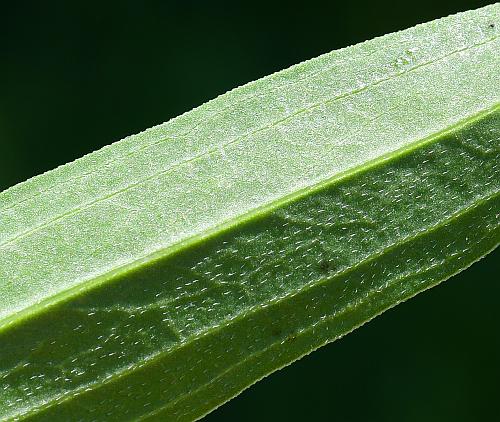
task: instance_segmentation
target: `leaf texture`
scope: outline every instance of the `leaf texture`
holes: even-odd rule
[[[175,119],[128,138],[0,193],[0,420],[158,420],[187,421],[197,419],[264,376],[347,333],[388,308],[448,278],[482,257],[500,243],[500,56],[500,8],[498,4],[424,24],[318,57],[234,90]]]

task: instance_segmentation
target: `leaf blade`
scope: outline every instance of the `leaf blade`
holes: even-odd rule
[[[139,392],[140,383],[150,379],[158,372],[158,359],[154,353],[167,350],[175,344],[193,347],[195,340],[188,340],[199,331],[202,339],[217,331],[217,324],[224,320],[233,321],[254,306],[261,310],[273,305],[273,297],[280,297],[286,290],[292,297],[303,288],[312,294],[313,288],[306,281],[312,278],[317,281],[326,277],[330,281],[339,279],[327,274],[335,274],[344,267],[354,268],[371,249],[373,255],[381,243],[386,246],[392,242],[400,242],[416,230],[409,222],[414,222],[427,236],[432,233],[432,227],[441,227],[444,221],[453,220],[453,228],[465,228],[457,223],[464,211],[475,217],[485,214],[484,220],[473,223],[465,232],[484,236],[480,247],[471,251],[472,256],[466,259],[464,250],[457,252],[457,256],[469,263],[483,255],[498,243],[498,222],[493,211],[498,209],[498,105],[489,110],[488,98],[494,103],[496,96],[494,89],[480,106],[486,110],[477,115],[475,106],[466,109],[467,121],[451,127],[449,122],[424,142],[415,143],[415,136],[398,155],[392,150],[386,158],[379,150],[375,165],[363,154],[362,161],[371,165],[354,167],[355,171],[348,174],[337,171],[338,179],[326,178],[327,183],[318,190],[306,190],[304,196],[297,196],[290,202],[279,202],[277,207],[265,208],[260,215],[253,215],[249,222],[223,231],[212,221],[215,231],[209,239],[203,231],[197,242],[155,261],[139,261],[141,270],[127,268],[124,273],[115,274],[115,283],[107,282],[66,301],[53,305],[50,313],[31,316],[24,322],[4,327],[2,344],[11,344],[7,349],[15,352],[2,353],[7,363],[4,374],[22,386],[27,373],[15,375],[16,361],[21,356],[30,356],[24,349],[40,340],[40,335],[45,336],[43,326],[51,325],[57,328],[53,341],[72,357],[82,361],[81,365],[87,373],[70,377],[69,385],[53,383],[47,387],[48,406],[32,406],[32,417],[54,415],[73,415],[78,411],[82,411],[82,418],[104,395],[109,401],[98,405],[118,417],[139,417],[144,414],[156,417],[158,413],[151,413],[144,407],[149,398],[142,396],[136,397],[137,403],[131,408],[127,390],[134,381]],[[302,321],[289,322],[294,308],[280,301],[281,311],[287,310],[281,317],[288,332],[280,326],[278,332],[265,332],[258,341],[273,341],[277,336],[290,351],[282,353],[287,362],[302,355],[313,348],[314,340],[310,339],[296,354],[292,353],[293,346],[300,343],[300,337],[294,334],[303,324],[312,323],[301,313]],[[197,417],[215,405],[191,398],[184,408],[176,406],[168,416],[182,420]],[[133,344],[127,344],[129,355],[120,357],[128,362],[123,364],[109,353],[118,354],[120,342],[113,344],[112,329],[119,326],[119,336],[152,343],[134,349]],[[98,352],[99,342],[91,336],[98,332],[103,336],[108,335],[113,345],[104,356],[108,366],[92,373],[91,364],[103,352]],[[170,382],[181,378],[192,360],[206,351],[202,346],[178,358],[179,370],[172,363]],[[48,357],[53,352],[50,347],[42,344],[40,354],[45,357],[42,368],[55,378],[62,373],[69,373],[78,366],[70,361],[55,370],[50,367]],[[183,394],[192,390],[189,382],[185,381],[169,388],[169,397],[175,404],[183,403]],[[487,8],[478,13],[478,17],[472,14],[459,15],[462,20],[477,19],[484,23],[489,22],[492,15],[498,17],[498,8]],[[143,323],[134,325],[136,330],[144,330],[148,323],[154,323],[154,328],[148,332],[145,339],[139,334],[131,332],[126,322],[132,314]],[[225,356],[225,365],[230,365],[229,361],[242,356],[251,343],[242,342],[240,351],[232,357]],[[176,314],[174,305],[187,306],[194,303],[198,306],[196,315],[188,309]],[[322,306],[341,307],[343,297],[333,288],[338,297],[333,302],[331,298]],[[276,271],[274,278],[283,284],[264,286],[259,281],[269,281],[270,275],[265,271]],[[71,333],[82,323],[95,330],[85,335]],[[212,373],[205,376],[209,386],[218,370],[217,359],[212,359]],[[345,241],[349,246],[349,235],[360,243],[344,252],[339,245]],[[151,363],[153,370],[146,364],[146,375],[140,375],[142,368],[139,362],[148,360],[152,355],[156,363]],[[357,295],[362,286],[351,280],[348,294]],[[207,367],[196,369],[196,383],[203,386],[203,374]],[[231,342],[227,339],[208,344],[213,348],[230,346]],[[384,213],[370,215],[379,209],[391,211],[389,222],[384,224]],[[92,318],[98,312],[101,324],[107,325],[105,329],[92,325]],[[428,204],[411,199],[419,195],[431,198],[435,202]],[[266,331],[266,321],[273,321],[269,316],[253,326]],[[309,241],[306,249],[312,248],[307,255],[301,256],[301,242]],[[327,216],[335,216],[334,220],[324,220],[318,211],[328,209]],[[105,368],[116,376],[107,383],[104,378]],[[226,386],[225,398],[236,393],[241,387],[231,389]],[[22,332],[27,332],[28,344],[18,344]],[[494,72],[490,70],[490,88],[498,82]],[[37,372],[37,360],[28,360],[30,370]],[[388,205],[377,192],[381,189],[391,200]],[[251,382],[240,374],[233,382]],[[253,297],[246,290],[245,284],[257,290]],[[255,249],[250,255],[244,253],[249,243]],[[491,70],[498,60],[494,54],[489,63]],[[222,311],[217,310],[217,300],[225,301]],[[117,389],[118,379],[124,379],[126,384]],[[296,262],[302,262],[305,268],[293,268]],[[323,240],[327,245],[316,245],[314,239]],[[180,287],[185,296],[179,296],[174,290]],[[120,143],[119,148],[128,148],[130,142]],[[155,405],[161,407],[161,397],[156,397]],[[462,232],[456,242],[467,240]],[[367,270],[360,273],[367,277],[374,274]],[[64,345],[67,338],[74,343],[70,347]],[[313,296],[301,304],[314,303]],[[155,294],[167,296],[157,301]],[[197,302],[196,295],[201,292],[203,297]],[[291,239],[299,243],[290,248]],[[487,55],[493,54],[489,47],[485,50]],[[269,270],[276,264],[281,267],[276,270]],[[281,191],[280,198],[286,197],[286,191]],[[126,210],[125,215],[130,218],[131,210]],[[364,240],[363,236],[370,238],[373,244]],[[224,273],[215,272],[219,268],[224,268]],[[468,60],[466,50],[455,54],[464,54]],[[240,336],[244,333],[250,335],[248,331],[240,330]],[[244,153],[251,154],[251,145]],[[165,287],[161,282],[165,280],[170,280]],[[128,365],[132,367],[129,377],[127,370]],[[151,292],[141,290],[147,285]],[[433,23],[430,27],[434,31],[437,23]],[[294,259],[294,253],[299,253],[299,259]],[[425,280],[437,280],[435,275]],[[378,203],[379,207],[371,208],[373,203]],[[211,294],[202,293],[205,287]],[[207,259],[211,265],[203,267]],[[139,197],[144,200],[148,196],[143,194]],[[418,205],[417,209],[411,209],[412,204]],[[307,212],[318,212],[311,217]],[[68,166],[59,171],[68,172]],[[203,304],[203,300],[208,300],[209,306]],[[155,337],[159,343],[153,342],[151,336]],[[84,376],[87,382],[77,379]],[[414,265],[419,260],[412,257]],[[267,364],[274,362],[270,356]],[[215,404],[223,400],[219,396]],[[158,340],[159,334],[163,336],[162,341]],[[262,374],[254,376],[254,380],[267,372]],[[465,168],[468,174],[461,175]],[[298,185],[293,185],[296,194]],[[196,289],[196,283],[201,284],[200,288]],[[11,397],[5,396],[8,404]],[[174,352],[168,352],[169,356],[174,356]],[[389,262],[383,268],[390,268]],[[482,88],[474,92],[484,92]],[[235,262],[240,266],[234,269]],[[289,276],[292,267],[293,277]],[[329,342],[337,337],[331,336]],[[151,272],[149,278],[144,275]],[[226,292],[229,299],[223,297]],[[208,397],[213,393],[204,393]],[[51,172],[48,177],[55,177]],[[267,261],[258,263],[268,257]],[[198,267],[206,270],[200,272]],[[241,164],[244,160],[235,161]],[[212,272],[208,277],[207,270]],[[210,316],[215,311],[215,317]],[[188,333],[182,334],[183,329]]]

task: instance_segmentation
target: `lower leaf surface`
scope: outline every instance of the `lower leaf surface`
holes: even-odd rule
[[[499,148],[500,113],[497,108],[431,139],[344,176],[275,209],[268,210],[176,252],[125,271],[87,291],[78,292],[0,328],[1,362],[0,417],[33,420],[98,420],[104,416],[108,420],[154,419],[186,421],[199,418],[255,381],[324,344],[333,341],[387,309],[463,269],[499,244],[500,183]]]

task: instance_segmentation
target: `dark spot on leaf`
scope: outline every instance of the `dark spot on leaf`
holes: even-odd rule
[[[490,28],[494,28],[495,26],[492,22],[489,26]]]
[[[282,330],[278,327],[273,327],[271,333],[274,337],[277,337],[281,336],[282,332]]]
[[[336,267],[333,261],[326,259],[324,259],[319,262],[319,267],[320,271],[324,273],[328,273],[334,270],[335,270]]]
[[[323,260],[319,262],[319,267],[322,272],[328,272],[329,268],[330,268],[330,264],[328,260]]]

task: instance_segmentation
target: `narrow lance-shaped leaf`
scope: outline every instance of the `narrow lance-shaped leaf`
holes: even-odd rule
[[[384,310],[445,279],[479,259],[499,243],[500,181],[499,40],[500,8],[499,4],[432,22],[331,53],[238,88],[186,114],[0,193],[0,418],[35,420],[155,420],[184,421],[197,419],[260,378],[348,332]]]

